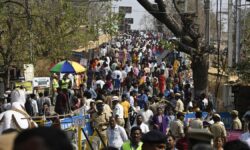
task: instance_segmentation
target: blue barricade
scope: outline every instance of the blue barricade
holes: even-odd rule
[[[189,121],[196,118],[195,115],[195,113],[193,112],[191,113],[189,113],[185,114],[185,116],[184,121],[186,125],[189,124]],[[209,113],[205,112],[202,112],[202,118],[204,119],[207,115]]]
[[[221,116],[221,120],[224,124],[226,129],[230,129],[231,127],[232,120],[231,116],[229,112],[220,112],[222,113],[217,113]],[[195,119],[195,113],[193,112],[191,113],[187,113],[185,116],[184,120],[185,124],[188,124],[191,119]],[[202,112],[202,114],[203,120],[207,115],[209,113],[205,112]]]
[[[84,115],[86,116],[79,115],[77,116],[68,117],[61,119],[60,118],[61,129],[63,130],[71,127],[76,125],[80,125],[84,127],[83,128],[87,135],[91,136],[93,133],[93,131],[90,124],[90,115]],[[47,127],[50,127],[52,125],[52,121],[49,121],[45,123],[46,128]]]
[[[231,129],[232,119],[231,114],[228,112],[222,112],[218,114],[221,116],[221,120],[224,124],[226,129]]]

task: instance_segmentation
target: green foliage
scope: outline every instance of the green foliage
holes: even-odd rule
[[[0,10],[0,31],[5,31],[0,37],[0,46],[4,49],[1,52],[1,58],[0,58],[2,65],[9,66],[14,63],[22,66],[23,63],[32,63],[44,56],[53,60],[69,58],[71,54],[71,50],[85,45],[89,40],[93,40],[93,35],[95,31],[90,31],[86,28],[88,27],[87,11],[89,11],[88,5],[76,6],[71,2],[67,0],[15,0],[20,4],[12,3],[8,3],[4,4],[0,2],[1,9]]]
[[[250,59],[248,59],[250,58],[246,59],[237,64],[237,69],[239,76],[240,74],[240,79],[246,83],[246,82],[249,83],[250,83]]]
[[[165,49],[166,50],[174,50],[176,46],[173,42],[167,40],[161,39],[159,43],[159,45]]]
[[[52,60],[65,59],[69,58],[71,55],[71,50],[81,47],[85,47],[88,43],[88,41],[97,40],[100,34],[105,33],[112,35],[117,34],[117,29],[122,15],[118,14],[113,14],[111,11],[111,2],[96,2],[82,1],[80,6],[68,0],[14,0],[10,3],[4,3],[0,0],[0,31],[5,31],[0,36],[0,63],[8,68],[11,65],[19,65],[21,68],[23,63],[33,63],[37,60],[45,57]]]
[[[2,8],[0,10],[0,30],[4,32],[0,35],[0,41],[1,47],[0,54],[1,64],[4,68],[5,71],[10,65],[12,61],[22,62],[27,60],[27,57],[28,53],[26,50],[28,46],[27,44],[29,40],[29,32],[26,26],[27,24],[25,17],[24,19],[25,14],[24,9],[21,7],[14,7],[12,3],[9,3],[5,5],[2,4]]]
[[[119,34],[118,33],[119,26],[122,22],[122,21],[124,18],[125,17],[124,14],[109,12],[109,14],[110,15],[106,16],[101,25],[102,31],[106,34],[108,34],[112,36],[115,35]]]
[[[87,8],[81,7],[74,7],[70,2],[66,2],[58,0],[52,1],[47,0],[43,2],[33,3],[33,7],[35,8],[32,12],[33,17],[34,21],[33,27],[34,35],[33,39],[36,44],[35,47],[35,51],[37,56],[49,56],[53,59],[62,58],[69,58],[72,49],[78,47],[85,40],[83,32],[79,26],[86,24],[85,19],[86,21],[85,10]]]
[[[250,25],[249,27],[250,21],[250,14],[249,10],[244,10],[246,14],[247,15],[243,17],[241,22],[242,24],[242,38],[241,45],[242,43],[241,49],[242,53],[241,54],[241,62],[236,65],[237,70],[240,76],[240,79],[245,82],[248,83],[250,83],[250,39]]]

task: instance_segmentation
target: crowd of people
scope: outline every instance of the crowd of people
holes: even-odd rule
[[[229,144],[233,145],[238,143],[227,143],[227,132],[219,114],[214,109],[213,101],[204,93],[196,97],[192,96],[192,73],[189,60],[181,53],[174,49],[166,49],[159,41],[168,39],[165,34],[153,33],[146,33],[134,32],[119,37],[115,41],[108,45],[103,45],[95,58],[90,61],[87,72],[81,75],[80,81],[72,81],[68,74],[64,74],[61,80],[58,74],[53,74],[52,87],[52,96],[49,98],[49,92],[45,91],[44,93],[32,94],[28,97],[25,106],[27,112],[32,116],[37,116],[42,115],[49,116],[55,113],[63,115],[72,113],[76,110],[83,108],[85,115],[90,115],[90,119],[91,127],[94,131],[93,136],[99,137],[102,142],[101,148],[107,146],[106,149],[138,150],[146,150],[163,149],[174,150],[203,149],[215,149],[220,150],[224,148]],[[234,110],[230,112],[233,119],[231,130],[243,130],[244,126],[238,116],[238,111]],[[250,139],[248,129],[250,132],[250,123],[246,129],[246,133],[239,138],[250,145]],[[188,121],[184,120],[186,113],[195,113],[195,119]],[[163,58],[160,57],[165,50],[168,54]],[[204,117],[201,112],[207,112],[208,115]],[[55,110],[50,110],[52,105]]]

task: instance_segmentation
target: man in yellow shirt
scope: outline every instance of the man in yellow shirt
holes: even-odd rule
[[[180,66],[180,61],[176,59],[174,62],[173,69],[174,76],[176,73],[177,75],[178,70]]]
[[[129,114],[130,103],[128,102],[128,98],[126,94],[123,94],[122,96],[122,100],[121,104],[123,108],[124,112],[124,117],[125,123],[124,128],[126,129],[127,124],[128,120]]]
[[[59,83],[58,76],[56,74],[52,74],[54,75],[51,77],[53,77],[52,82],[52,105],[55,105],[55,102],[57,94],[57,88],[59,87]]]
[[[124,143],[123,142],[122,149],[123,150],[142,150],[142,145],[143,143],[141,142],[142,132],[140,128],[141,127],[134,126],[136,127],[132,127],[131,130],[130,134],[131,136],[130,140],[129,140]]]

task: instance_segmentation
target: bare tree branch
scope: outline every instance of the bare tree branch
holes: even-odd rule
[[[171,42],[175,43],[178,47],[178,49],[177,50],[185,53],[191,56],[197,54],[197,53],[196,49],[191,47],[192,46],[189,46],[178,40],[171,40]]]
[[[166,12],[163,1],[161,0],[156,0],[157,6],[158,4],[158,9],[154,8],[152,3],[151,3],[147,0],[137,0],[147,11],[157,19],[168,27],[177,37],[181,37],[182,33],[182,27],[178,24],[174,18],[169,15],[166,15]]]
[[[176,0],[173,0],[174,7],[179,15],[180,15],[181,12],[180,11],[178,7],[177,8]]]
[[[18,5],[24,8],[25,9],[24,5],[22,3],[15,1],[10,0],[6,0],[6,1],[0,3],[1,5],[1,3],[4,4],[10,3]]]

